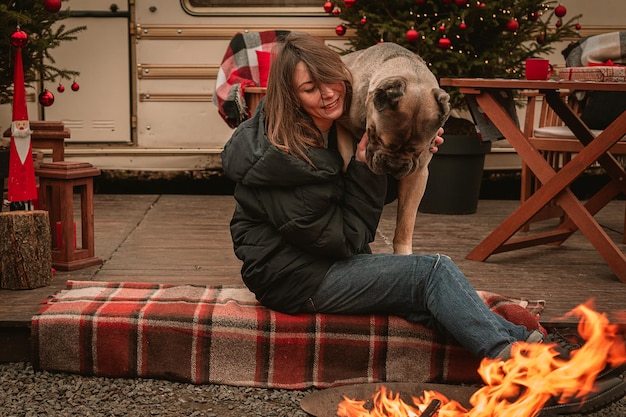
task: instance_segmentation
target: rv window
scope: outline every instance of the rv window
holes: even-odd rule
[[[222,7],[295,7],[320,6],[320,0],[184,0],[188,5],[193,8]]]
[[[182,8],[188,13],[194,15],[280,15],[299,14],[297,15],[325,14],[320,0],[181,0]]]

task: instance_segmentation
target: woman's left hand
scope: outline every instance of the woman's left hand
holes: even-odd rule
[[[367,133],[368,132],[364,133],[360,141],[357,146],[357,148],[355,154],[355,159],[360,162],[366,163],[366,149],[368,141],[368,137]]]
[[[438,150],[438,146],[439,146],[444,143],[444,140],[442,136],[445,130],[441,127],[438,132],[436,137],[432,141],[430,149],[431,153],[436,153]]]

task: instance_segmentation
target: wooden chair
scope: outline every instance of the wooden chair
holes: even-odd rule
[[[556,171],[569,162],[582,148],[581,144],[571,131],[555,113],[545,100],[540,92],[525,93],[527,100],[526,116],[524,123],[524,131],[530,142],[545,158]],[[520,199],[522,203],[529,198],[541,185],[528,166],[522,163]],[[564,211],[554,202],[547,206],[529,221],[523,230],[528,231],[531,223],[557,217],[562,221],[564,220]],[[563,100],[580,115],[584,107],[584,101],[578,100],[573,92],[565,91],[562,95]],[[611,149],[611,153],[615,155],[626,155],[626,137]],[[623,241],[626,244],[626,212],[625,210]],[[596,137],[601,130],[592,130]],[[626,162],[626,157],[622,162]]]

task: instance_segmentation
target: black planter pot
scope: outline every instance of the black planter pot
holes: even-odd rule
[[[429,176],[425,193],[419,208],[419,212],[441,214],[471,214],[476,212],[480,192],[485,156],[491,150],[491,142],[482,142],[478,136],[456,135],[444,135],[445,142],[434,155],[429,167]]]

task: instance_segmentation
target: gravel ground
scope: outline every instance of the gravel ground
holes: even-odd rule
[[[44,372],[34,372],[30,364],[22,363],[0,364],[0,417],[32,417],[37,416],[56,417],[79,416],[84,417],[139,416],[172,416],[237,417],[250,416],[273,417],[305,417],[309,415],[300,409],[299,401],[314,390],[300,391],[260,389],[222,385],[196,385],[159,380],[106,378]],[[600,417],[626,417],[626,396],[622,400],[603,410],[587,416]]]

